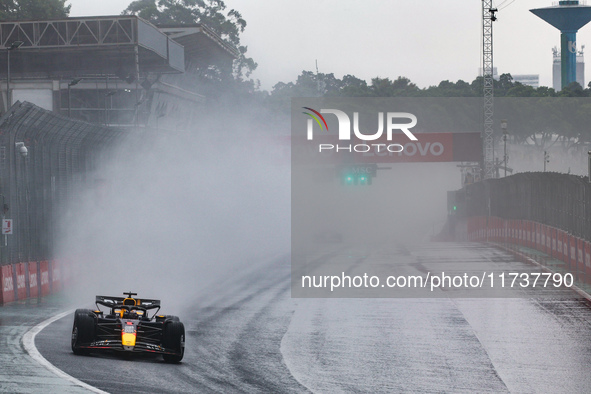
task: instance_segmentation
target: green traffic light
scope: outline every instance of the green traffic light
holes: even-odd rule
[[[457,210],[457,206],[454,205],[453,208],[454,212],[455,211]]]
[[[367,175],[347,174],[342,174],[342,176],[341,180],[342,184],[350,186],[357,185],[371,185],[371,177]]]

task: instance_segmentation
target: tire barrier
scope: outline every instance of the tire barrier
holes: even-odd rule
[[[0,282],[1,286],[0,299],[0,305],[23,300],[45,296],[59,292],[64,286],[64,281],[62,275],[64,265],[64,261],[50,260],[52,261],[30,262],[25,262],[6,265],[0,267]]]
[[[513,244],[522,246],[542,252],[554,259],[564,262],[569,269],[574,270],[591,278],[591,242],[582,239],[562,230],[543,224],[527,220],[506,219],[498,217],[490,217],[477,216],[466,218],[465,227],[463,231],[458,231],[456,240],[461,241],[489,242]]]

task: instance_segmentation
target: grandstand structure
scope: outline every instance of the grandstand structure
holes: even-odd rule
[[[28,101],[48,110],[89,122],[103,125],[144,127],[165,124],[178,129],[194,122],[190,117],[179,117],[178,112],[182,111],[186,114],[196,114],[195,108],[206,100],[200,85],[200,75],[209,68],[229,69],[238,54],[237,50],[226,43],[210,29],[203,25],[157,27],[138,16],[118,16],[82,17],[57,20],[9,21],[0,22],[0,55],[0,73],[5,81],[0,86],[3,113],[14,103]]]

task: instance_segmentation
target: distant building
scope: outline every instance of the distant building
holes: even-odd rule
[[[534,88],[538,88],[539,86],[539,74],[524,74],[522,75],[512,75],[513,77],[513,82],[518,82],[524,85],[532,86]]]
[[[557,47],[552,48],[553,54],[553,83],[552,87],[557,91],[562,90],[561,73],[561,54]],[[585,46],[583,45],[580,51],[577,52],[576,77],[576,81],[584,88],[586,87],[585,83],[584,64],[584,50]]]

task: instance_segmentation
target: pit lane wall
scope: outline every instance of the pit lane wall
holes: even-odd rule
[[[71,273],[73,267],[65,261],[51,260],[24,262],[0,266],[0,283],[1,287],[0,298],[0,305],[32,298],[42,297],[59,291],[70,283]]]
[[[494,242],[518,245],[542,252],[554,259],[562,261],[570,271],[578,273],[587,278],[591,278],[591,243],[570,233],[551,226],[528,220],[508,219],[491,216],[472,216],[463,220],[455,226],[454,237],[456,241]]]

